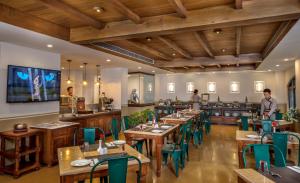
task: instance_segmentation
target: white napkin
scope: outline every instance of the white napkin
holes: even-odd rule
[[[298,166],[288,166],[286,167],[298,173],[300,173],[300,167]]]

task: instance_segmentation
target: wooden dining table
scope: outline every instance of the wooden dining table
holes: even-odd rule
[[[261,143],[261,139],[260,137],[256,138],[251,138],[247,137],[250,135],[254,135],[258,136],[258,133],[255,131],[247,131],[237,130],[236,133],[237,148],[238,152],[239,168],[244,168],[243,159],[243,154],[242,156],[243,148],[249,144],[259,144]],[[292,149],[297,149],[299,144],[299,143],[295,138],[293,141],[289,141],[288,143],[288,147]],[[271,142],[271,140],[266,140],[268,141],[263,141],[266,143]]]
[[[181,125],[187,123],[187,121],[188,121],[197,117],[200,113],[199,114],[195,114],[181,113],[180,116],[177,117],[177,116],[176,112],[175,114],[171,114],[163,117],[159,119],[162,121],[166,123],[174,124],[178,124]]]
[[[278,127],[277,125],[276,129],[285,130],[294,131],[294,123],[293,121],[279,120],[274,120],[278,122]],[[261,126],[262,120],[258,119],[250,119],[252,118],[248,119],[248,124],[251,126],[255,125],[256,127],[256,129],[261,128],[262,124]],[[241,130],[242,128],[241,120],[239,120],[237,121],[239,126]]]
[[[67,147],[58,149],[59,172],[60,176],[60,183],[73,183],[76,181],[83,181],[90,178],[90,172],[93,166],[75,167],[71,166],[71,162],[75,160],[83,159],[87,159],[100,158],[104,156],[107,157],[122,153],[130,156],[134,156],[138,158],[142,163],[141,176],[141,182],[145,183],[146,181],[147,170],[150,163],[150,159],[141,154],[130,146],[125,143],[124,150],[120,147],[115,148],[111,149],[108,149],[108,153],[104,155],[100,155],[96,150],[84,151],[78,146]],[[107,164],[102,164],[104,165],[99,165],[96,169],[94,173],[94,177],[99,177],[108,175],[108,168]],[[138,162],[135,160],[128,160],[128,170],[138,171]]]
[[[236,169],[235,172],[237,173],[238,177],[238,183],[286,183],[299,183],[300,181],[300,173],[297,172],[287,167],[271,167],[271,172],[275,173],[280,175],[281,177],[276,176],[272,176],[272,175],[268,173],[264,174],[261,173],[256,170],[250,168],[248,169]]]
[[[139,129],[139,127],[137,127],[130,129],[124,131],[125,139],[126,137],[126,142],[131,145],[133,139],[142,138],[152,140],[154,140],[155,144],[156,160],[156,173],[159,178],[161,174],[161,165],[162,157],[161,150],[164,143],[164,138],[169,136],[169,135],[174,133],[178,130],[179,126],[179,124],[162,124],[158,127],[160,128],[155,128],[150,126],[143,129]],[[161,126],[163,125],[169,125],[171,126],[167,129],[162,129]],[[156,133],[152,131],[154,130],[158,130],[156,129],[162,130],[162,132],[160,133]],[[149,147],[152,148],[152,146]]]

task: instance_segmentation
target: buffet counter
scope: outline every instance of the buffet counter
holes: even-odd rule
[[[121,126],[121,110],[111,110],[113,111],[95,112],[97,113],[87,114],[79,114],[75,116],[71,115],[73,114],[68,114],[60,115],[59,121],[71,122],[75,122],[80,124],[80,129],[83,128],[98,127],[104,130],[104,131],[106,135],[110,135],[111,133],[110,128],[111,130],[111,123],[112,119],[117,119],[119,127],[120,130]],[[83,137],[82,130],[80,130],[79,133],[79,143],[83,142]]]

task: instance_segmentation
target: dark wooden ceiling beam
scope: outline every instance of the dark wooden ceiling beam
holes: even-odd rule
[[[165,37],[159,36],[157,38],[166,45],[174,50],[183,56],[188,59],[192,59],[193,58],[191,54],[190,53],[183,49],[179,46],[173,41]]]
[[[211,47],[203,32],[195,32],[193,33],[195,37],[198,42],[204,49],[210,57],[214,57],[213,49]]]
[[[242,9],[243,7],[243,0],[235,0],[235,8],[238,9]]]
[[[237,28],[236,26],[236,57],[239,57],[240,53],[241,45],[241,39],[242,31],[242,27],[238,26]],[[239,61],[237,58],[237,61],[236,66],[239,67]]]
[[[270,52],[274,49],[283,38],[290,29],[294,24],[296,22],[289,20],[291,21],[286,21],[281,23],[279,27],[275,32],[271,38],[268,42],[262,53],[262,55],[263,59],[267,57]]]
[[[99,40],[102,41],[111,41],[123,39],[129,39],[142,37],[173,34],[183,32],[206,30],[217,28],[221,28],[250,25],[290,20],[294,20],[300,18],[300,8],[298,0],[272,0],[272,4],[269,0],[255,0],[250,3],[244,4],[243,9],[235,10],[230,5],[187,11],[188,16],[184,19],[179,19],[171,15],[163,15],[143,18],[143,24],[137,24],[128,21],[124,21],[108,23],[104,29],[100,30],[87,27],[75,28],[71,29],[71,42],[90,42]]]
[[[216,67],[206,67],[204,68],[198,67],[186,69],[182,68],[161,68],[175,73],[181,73],[198,72],[207,72],[228,71],[238,71],[251,70],[255,70],[255,65],[250,64],[248,65],[244,65],[239,67],[235,67],[229,66],[231,67],[224,67],[220,68]]]
[[[123,42],[127,44],[135,47],[139,49],[141,49],[150,54],[157,57],[161,58],[165,60],[171,60],[173,59],[169,56],[161,52],[146,45],[142,43],[134,41],[127,40],[123,40]]]
[[[142,20],[139,15],[138,15],[134,12],[121,2],[118,0],[109,0],[109,2],[110,2],[117,8],[119,12],[126,16],[127,18],[131,20],[135,23],[137,24],[142,23]]]
[[[208,57],[194,57],[193,60],[189,60],[181,58],[177,58],[172,61],[173,62],[168,62],[157,60],[155,63],[156,66],[161,67],[181,67],[186,66],[190,67],[207,66],[226,65],[235,65],[236,63],[237,58],[235,56],[229,55],[226,55],[222,56],[215,56],[214,58]],[[240,64],[240,65],[245,64],[261,63],[262,59],[260,54],[241,54],[238,59]]]
[[[13,8],[0,4],[0,21],[3,22],[26,29],[43,34],[61,39],[65,40],[69,40],[69,33],[70,33],[68,28],[58,25],[29,14],[25,13]]]
[[[104,27],[106,25],[102,22],[101,22],[98,20],[83,13],[69,5],[59,0],[38,0],[41,2],[46,6],[50,8],[52,8],[66,15],[71,18],[76,20],[93,27],[97,29],[100,29]]]
[[[177,13],[181,18],[186,18],[187,16],[187,11],[183,4],[182,5],[182,1],[180,0],[168,0],[171,5],[173,6]]]

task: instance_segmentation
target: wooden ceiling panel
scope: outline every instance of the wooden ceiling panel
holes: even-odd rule
[[[279,26],[281,22],[274,22],[276,23],[258,24],[259,25],[246,26],[242,27],[241,46],[241,53],[245,54],[250,53],[261,53]]]
[[[171,39],[175,42],[177,43],[177,45],[189,52],[192,56],[197,57],[205,57],[209,56],[206,52],[196,40],[192,32],[184,32],[186,33],[182,33],[170,35],[166,36]]]

